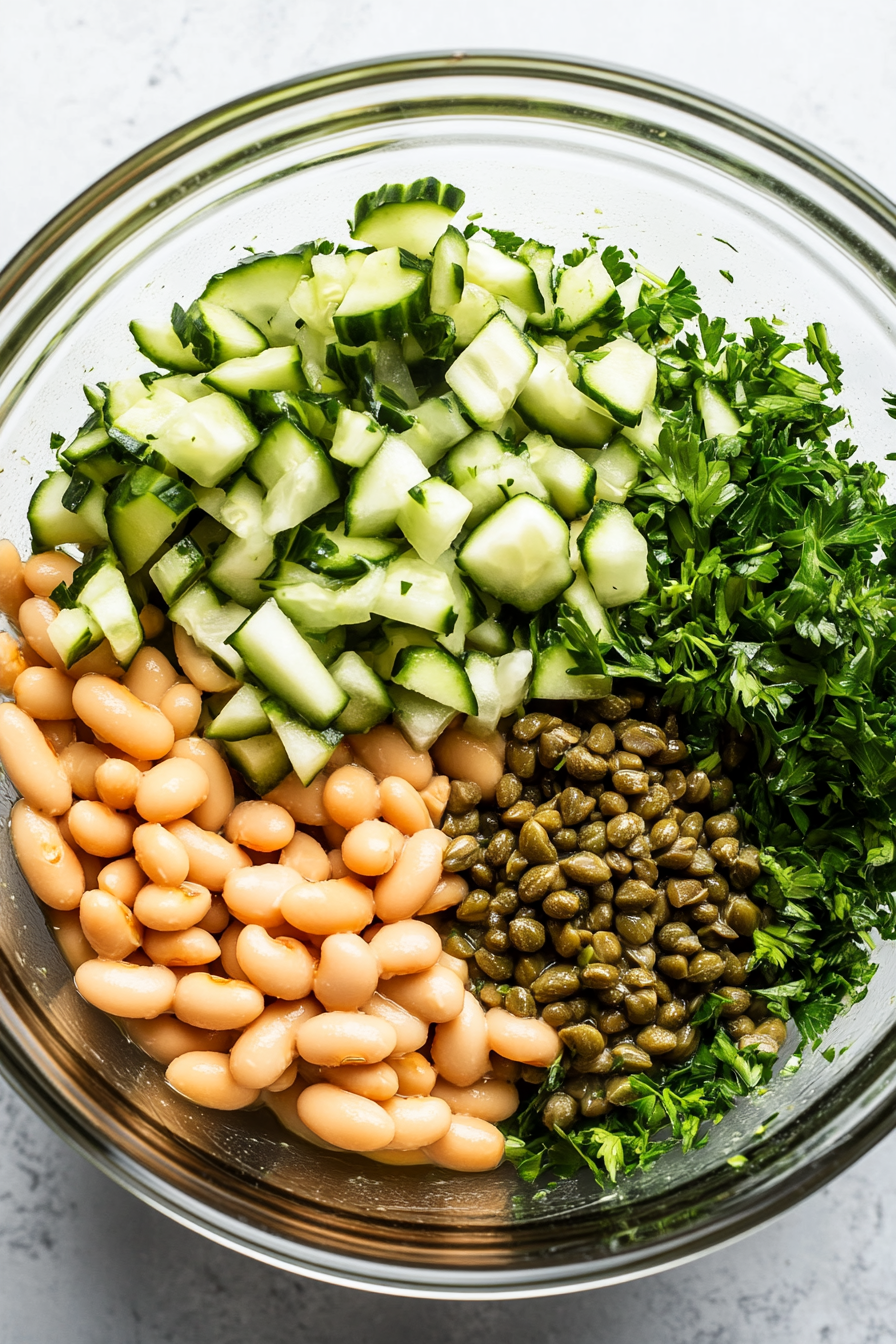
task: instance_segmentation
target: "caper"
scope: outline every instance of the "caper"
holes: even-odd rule
[[[473,781],[456,779],[451,781],[449,796],[446,809],[450,814],[463,814],[478,807],[482,797],[481,787]]]
[[[477,923],[481,921],[487,912],[491,898],[488,890],[474,889],[467,894],[456,909],[455,915],[460,921],[470,923]]]
[[[537,759],[536,750],[532,745],[511,740],[507,743],[506,754],[506,762],[510,772],[518,776],[520,780],[531,779],[535,774]]]
[[[560,793],[559,800],[559,808],[564,826],[571,827],[578,826],[590,817],[595,805],[595,799],[591,797],[575,786],[569,786]]]
[[[605,1036],[614,1036],[628,1028],[629,1024],[627,1018],[616,1008],[607,1008],[598,1012],[595,1019],[598,1027]]]
[[[579,848],[588,852],[601,855],[605,852],[608,846],[607,835],[607,824],[605,820],[601,819],[587,823],[580,829],[578,837]]]
[[[729,880],[734,887],[742,891],[750,887],[758,879],[761,869],[759,851],[753,845],[742,846],[736,859],[729,871]]]
[[[686,758],[689,753],[686,744],[679,739],[669,738],[665,747],[661,752],[656,753],[653,759],[654,763],[665,767],[677,764]]]
[[[505,828],[497,832],[490,841],[485,852],[485,861],[495,868],[504,866],[516,846],[514,833],[509,829]]]
[[[511,773],[505,773],[499,781],[496,787],[496,802],[499,808],[503,810],[509,808],[518,801],[522,793],[522,782],[517,776]]]
[[[576,830],[571,827],[563,827],[551,836],[557,852],[563,854],[574,852],[578,847],[578,836]]]
[[[582,983],[588,990],[601,991],[614,988],[619,980],[619,971],[616,966],[593,960],[581,969],[580,974]]]
[[[612,790],[607,790],[599,797],[598,806],[603,816],[608,819],[628,811],[628,802],[622,794]]]
[[[662,974],[667,977],[674,980],[681,980],[686,978],[688,974],[688,960],[684,954],[667,954],[659,958],[657,964]]]
[[[559,889],[566,885],[566,880],[557,863],[544,863],[526,869],[519,880],[518,889],[520,899],[527,904],[532,904],[543,899],[551,891]]]
[[[588,1059],[593,1059],[602,1052],[606,1044],[605,1038],[597,1028],[586,1023],[581,1023],[565,1027],[560,1030],[559,1034],[564,1046],[571,1050],[573,1054]]]
[[[668,794],[671,802],[675,802],[684,797],[687,785],[685,775],[681,770],[673,768],[665,770],[664,779],[664,787]]]
[[[659,868],[664,868],[674,870],[681,870],[689,867],[697,847],[697,843],[695,839],[688,837],[679,837],[673,844],[663,851],[654,854],[654,859]]]
[[[475,961],[480,970],[494,981],[503,982],[510,979],[514,972],[514,963],[512,955],[496,953],[485,947],[479,947],[475,953]]]
[[[471,836],[463,836],[451,841],[445,852],[443,859],[443,868],[448,872],[461,872],[469,868],[483,857],[481,849],[476,839]]]
[[[645,758],[652,757],[667,746],[666,734],[654,725],[650,724],[640,724],[628,728],[622,737],[622,744],[625,750]]]
[[[536,711],[528,714],[516,721],[511,730],[513,737],[522,742],[530,742],[545,732],[559,726],[561,722],[559,718],[544,712]]]
[[[632,870],[633,864],[626,854],[618,850],[612,849],[605,854],[604,859],[613,874],[620,877],[626,877]]]
[[[607,839],[610,845],[622,849],[644,835],[645,827],[644,819],[633,812],[627,812],[610,817],[606,826]],[[647,853],[651,852],[648,847]]]
[[[646,1027],[636,1035],[636,1045],[651,1056],[666,1054],[677,1046],[677,1039],[674,1032],[656,1025]]]
[[[544,969],[546,962],[545,956],[539,952],[534,952],[518,959],[514,971],[514,980],[525,988],[530,988],[532,983]]]
[[[572,888],[551,893],[542,901],[542,909],[545,915],[552,919],[559,920],[566,920],[571,919],[581,912],[582,905],[579,888]]]
[[[565,766],[568,774],[577,780],[588,781],[597,781],[603,779],[608,772],[608,766],[603,757],[590,751],[583,745],[579,744],[568,750],[565,757]]]
[[[585,743],[588,750],[595,754],[606,756],[615,749],[615,736],[612,730],[605,723],[598,723],[591,730]]]
[[[676,1046],[664,1056],[667,1063],[679,1063],[689,1058],[696,1050],[700,1041],[700,1031],[688,1023],[676,1032]]]
[[[617,749],[606,759],[610,772],[614,773],[621,770],[630,770],[643,771],[643,761],[640,756],[634,753]]]
[[[705,829],[708,841],[713,841],[725,837],[733,837],[739,833],[740,825],[737,817],[733,813],[728,812],[710,816],[705,823]]]
[[[494,894],[491,899],[489,909],[499,911],[502,915],[507,916],[515,914],[519,907],[519,899],[515,889],[507,884],[498,884]]]
[[[628,1073],[640,1072],[648,1070],[652,1067],[652,1061],[649,1054],[644,1050],[633,1044],[620,1043],[610,1050],[615,1060],[620,1061],[622,1071]]]
[[[509,856],[505,865],[505,872],[507,880],[511,882],[516,882],[528,868],[528,861],[520,851],[515,849]]]
[[[475,948],[471,942],[458,931],[452,931],[443,942],[444,951],[450,955],[465,960],[471,959],[474,955]]]
[[[558,965],[543,971],[529,987],[537,1003],[546,1003],[565,998],[578,992],[580,988],[579,972],[574,967]]]
[[[686,788],[684,796],[685,804],[690,807],[696,806],[710,796],[711,790],[711,783],[707,774],[701,770],[690,771],[686,778]]]
[[[707,951],[702,951],[689,960],[688,978],[692,983],[703,984],[716,980],[722,973],[725,967],[724,961],[718,954]]]
[[[566,1092],[557,1092],[549,1097],[542,1113],[542,1119],[545,1127],[552,1131],[557,1126],[565,1131],[574,1123],[578,1116],[579,1110],[578,1102]]]
[[[636,879],[629,878],[622,883],[616,892],[615,901],[617,910],[628,912],[641,910],[652,905],[656,897],[656,893],[650,886]]]
[[[611,694],[595,701],[593,706],[595,711],[601,719],[607,722],[614,722],[622,719],[630,713],[632,707],[629,699]]]
[[[523,916],[511,920],[508,927],[508,935],[513,946],[525,953],[538,952],[544,944],[546,936],[544,926],[537,920]]]
[[[535,814],[535,805],[532,801],[522,798],[503,812],[501,819],[506,827],[520,827]]]
[[[612,929],[615,914],[613,905],[607,900],[599,900],[592,905],[586,918],[586,927],[592,933]],[[603,885],[612,887],[612,884],[608,883]]]
[[[557,859],[557,852],[546,831],[537,819],[533,818],[524,823],[519,833],[518,842],[519,850],[530,863],[538,865],[555,863]]]
[[[674,1032],[687,1022],[687,1018],[685,1005],[682,1000],[673,998],[670,1002],[660,1005],[657,1012],[656,1025],[661,1028]]]
[[[478,887],[493,890],[495,883],[495,873],[491,866],[483,860],[475,862],[468,871],[470,881],[474,883]]]
[[[725,1019],[732,1019],[743,1015],[749,1007],[751,996],[748,991],[731,986],[725,986],[722,992],[727,1003],[721,1010],[721,1017]]]
[[[750,1036],[754,1034],[756,1029],[756,1025],[752,1018],[745,1015],[741,1015],[725,1023],[726,1029],[733,1040],[737,1041],[746,1036]]]
[[[536,1017],[537,1009],[535,1001],[531,993],[520,986],[514,986],[504,997],[504,1008],[515,1016],[520,1017]]]
[[[634,914],[623,914],[617,915],[615,922],[616,931],[623,940],[638,946],[649,941],[653,937],[655,926],[653,919],[645,912]]]

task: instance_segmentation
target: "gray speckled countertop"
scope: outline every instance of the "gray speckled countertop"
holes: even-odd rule
[[[655,71],[754,109],[840,157],[889,195],[895,195],[896,8],[890,0],[759,0],[748,6],[721,6],[717,0],[631,0],[615,7],[574,0],[454,0],[445,8],[399,0],[341,0],[338,6],[295,0],[157,0],[150,6],[123,5],[119,0],[7,0],[0,46],[0,262],[84,185],[143,144],[209,107],[300,72],[390,52],[470,47],[563,50]],[[346,1336],[377,1342],[398,1334],[449,1344],[472,1337],[508,1339],[517,1330],[543,1344],[634,1344],[648,1338],[660,1344],[879,1344],[896,1340],[896,1135],[786,1217],[735,1246],[683,1268],[631,1285],[541,1302],[450,1305],[370,1297],[292,1278],[201,1240],[138,1203],[71,1152],[0,1082],[0,1344],[187,1344],[204,1337],[222,1344],[275,1340],[332,1344]]]

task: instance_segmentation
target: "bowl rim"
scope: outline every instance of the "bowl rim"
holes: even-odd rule
[[[410,1273],[401,1263],[324,1254],[295,1241],[291,1258],[261,1240],[244,1221],[209,1206],[147,1171],[91,1125],[88,1107],[79,1114],[65,1107],[48,1077],[38,1077],[20,1038],[0,1019],[0,1072],[50,1127],[102,1171],[146,1203],[210,1239],[262,1261],[320,1281],[393,1295],[456,1299],[499,1299],[558,1294],[623,1282],[685,1262],[730,1244],[792,1207],[856,1161],[896,1125],[896,1033],[891,1054],[879,1061],[850,1130],[812,1160],[807,1160],[759,1192],[748,1209],[725,1212],[717,1206],[707,1226],[670,1232],[644,1248],[602,1261],[592,1259],[566,1264],[563,1274],[522,1270],[467,1272],[453,1285],[445,1271]],[[620,65],[589,62],[583,58],[474,48],[463,52],[427,52],[343,64],[271,85],[205,112],[146,145],[95,181],[39,229],[0,269],[0,313],[59,248],[127,191],[192,150],[259,117],[335,93],[406,80],[461,75],[559,81],[641,97],[651,103],[683,111],[790,161],[860,209],[861,213],[896,240],[896,206],[882,192],[832,156],[760,116],[682,84]]]

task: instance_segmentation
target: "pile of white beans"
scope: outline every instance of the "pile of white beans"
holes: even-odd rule
[[[342,741],[326,770],[307,788],[292,773],[263,800],[237,798],[230,770],[216,748],[200,735],[204,696],[237,686],[175,626],[176,666],[148,642],[124,672],[106,644],[66,671],[46,633],[57,610],[49,595],[78,565],[61,551],[32,556],[24,565],[11,542],[0,542],[0,606],[23,636],[0,633],[0,691],[15,701],[0,704],[0,760],[21,798],[11,810],[11,836],[20,867],[50,919],[83,999],[120,1020],[132,1040],[165,1067],[171,1088],[201,1106],[228,1111],[268,1103],[287,1127],[313,1141],[395,1163],[431,1163],[466,1172],[492,1169],[505,1155],[497,1122],[512,1115],[520,1102],[514,1081],[521,1065],[549,1066],[561,1051],[557,1033],[545,1022],[483,1007],[468,989],[467,964],[444,953],[435,922],[468,893],[463,877],[442,872],[447,838],[438,828],[452,778],[474,779],[489,799],[503,770],[504,740],[474,738],[451,728],[433,750],[443,775],[390,724]],[[163,613],[147,606],[140,615],[148,641],[164,632]]]

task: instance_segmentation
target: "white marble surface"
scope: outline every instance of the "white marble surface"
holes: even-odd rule
[[[890,0],[760,0],[731,7],[714,0],[631,0],[615,6],[576,0],[457,0],[440,7],[401,0],[342,0],[337,6],[296,0],[161,0],[142,7],[104,0],[5,0],[0,33],[0,263],[88,182],[156,136],[218,103],[304,71],[393,52],[480,47],[564,51],[643,68],[701,87],[766,115],[843,159],[884,191],[895,196],[896,8]],[[447,1306],[367,1297],[290,1278],[206,1243],[135,1202],[70,1151],[0,1083],[0,1344],[191,1344],[199,1338],[238,1344],[247,1338],[333,1344],[347,1335],[370,1342],[408,1334],[443,1344],[475,1337],[508,1339],[515,1331],[540,1344],[635,1344],[647,1339],[663,1344],[879,1344],[896,1340],[896,1135],[784,1219],[731,1249],[640,1284],[538,1303]]]

